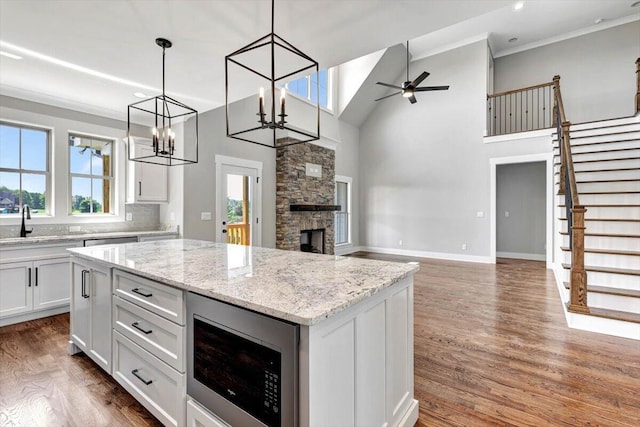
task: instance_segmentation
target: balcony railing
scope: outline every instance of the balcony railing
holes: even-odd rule
[[[492,136],[550,128],[554,126],[554,101],[553,82],[523,88],[494,94],[487,95],[487,128],[488,136]]]
[[[228,224],[227,227],[227,243],[234,244],[246,245],[250,245],[250,224]]]

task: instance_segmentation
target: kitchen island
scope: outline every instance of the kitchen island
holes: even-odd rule
[[[187,417],[191,425],[197,417],[207,413],[198,403],[187,399],[186,377],[193,364],[188,346],[193,344],[186,293],[207,297],[240,311],[294,325],[297,331],[293,415],[293,425],[283,417],[282,425],[317,426],[382,425],[411,426],[418,418],[418,403],[413,397],[413,273],[418,269],[417,265],[367,260],[189,240],[172,240],[72,249],[73,287],[70,353],[82,350],[107,371],[166,425],[184,425]],[[203,425],[226,425],[212,415],[210,421],[200,420]],[[278,402],[287,398],[284,393],[275,397]]]

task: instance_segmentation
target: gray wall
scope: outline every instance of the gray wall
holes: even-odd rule
[[[222,155],[263,162],[262,203],[262,247],[275,247],[275,198],[276,182],[275,149],[232,139],[226,137],[225,116],[225,108],[218,108],[201,114],[199,119],[200,163],[184,167],[184,207],[183,211],[184,237],[215,241],[215,221],[201,221],[199,212],[211,212],[214,219],[216,211],[215,155]],[[321,134],[339,142],[336,152],[336,174],[352,176],[354,180],[354,200],[357,200],[357,184],[358,164],[357,160],[358,130],[350,125],[339,122],[335,115],[321,111]],[[309,105],[290,97],[287,101],[288,113],[294,115],[301,109],[306,109],[302,114],[313,112]],[[353,217],[353,226],[357,228],[358,218],[356,213]],[[255,99],[251,98],[247,100],[252,107],[255,103]]]
[[[530,255],[540,255],[532,258],[544,260],[546,236],[546,162],[532,162],[528,163],[497,165],[496,172],[496,228],[497,232],[496,249],[499,257],[505,253],[519,254],[524,258]],[[508,218],[504,212],[509,212]]]
[[[554,75],[561,75],[561,90],[568,119],[574,123],[610,118],[630,116],[635,113],[634,100],[636,89],[635,61],[640,55],[640,20],[630,23],[518,53],[495,59],[495,93],[551,81]]]
[[[32,219],[30,223],[34,230],[33,235],[68,234],[69,225],[80,226],[80,232],[137,231],[158,229],[160,225],[158,205],[120,205],[116,200],[124,202],[126,149],[122,139],[126,134],[126,122],[24,100],[6,96],[0,96],[0,119],[44,127],[52,129],[52,158],[51,162],[53,183],[52,190],[54,197],[51,204],[55,217],[40,217]],[[116,148],[116,196],[113,203],[118,205],[119,215],[89,218],[68,215],[69,186],[68,134],[71,131],[117,139]],[[19,228],[20,219],[0,218],[0,237],[13,237]],[[125,213],[132,213],[133,221],[125,221]]]

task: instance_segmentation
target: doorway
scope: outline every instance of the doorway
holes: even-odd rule
[[[262,163],[248,160],[223,156],[216,156],[216,241],[223,243],[257,246],[261,246],[261,225],[260,221],[262,212],[261,199],[261,185]]]

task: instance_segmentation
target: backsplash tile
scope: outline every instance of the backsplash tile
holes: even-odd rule
[[[35,224],[31,221],[27,221],[27,229],[33,228],[33,232],[28,236],[45,236],[109,232],[132,231],[152,231],[161,229],[160,222],[160,209],[158,204],[127,204],[125,207],[125,214],[132,213],[132,221],[127,221],[108,223],[61,224]],[[20,224],[15,225],[0,225],[0,238],[18,237],[20,232]],[[69,231],[70,226],[80,227],[80,230]]]

